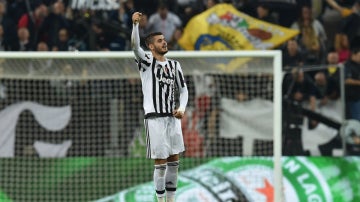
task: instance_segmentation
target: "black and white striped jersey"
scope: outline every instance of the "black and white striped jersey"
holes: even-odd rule
[[[184,111],[188,100],[188,93],[187,88],[181,66],[179,62],[171,59],[167,59],[164,62],[158,61],[153,57],[151,53],[145,53],[143,49],[139,45],[134,51],[142,83],[142,90],[144,98],[143,103],[146,118],[151,117],[171,116],[176,106],[176,102],[175,93],[176,89],[180,91],[179,110]],[[132,35],[132,39],[139,43],[135,38],[137,37]]]

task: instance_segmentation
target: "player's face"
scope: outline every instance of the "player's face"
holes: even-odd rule
[[[159,54],[163,55],[167,53],[168,52],[167,43],[163,35],[156,35],[158,36],[154,36],[154,44],[153,42],[154,47],[154,51]]]

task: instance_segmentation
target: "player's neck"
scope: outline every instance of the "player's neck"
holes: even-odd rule
[[[153,57],[158,61],[162,62],[166,61],[166,58],[164,54],[153,53]]]

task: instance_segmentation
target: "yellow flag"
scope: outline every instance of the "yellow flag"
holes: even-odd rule
[[[280,45],[289,39],[297,35],[298,31],[259,20],[240,12],[230,4],[221,3],[193,17],[188,23],[185,28],[182,36],[177,43],[185,50],[250,50],[259,49],[263,50],[268,49],[272,49]]]

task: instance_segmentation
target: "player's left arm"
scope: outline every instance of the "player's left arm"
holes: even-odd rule
[[[175,117],[180,119],[183,118],[185,111],[186,106],[188,102],[188,91],[187,87],[182,70],[179,62],[177,62],[176,65],[176,81],[180,94],[179,104],[179,108],[174,111],[173,114]]]

